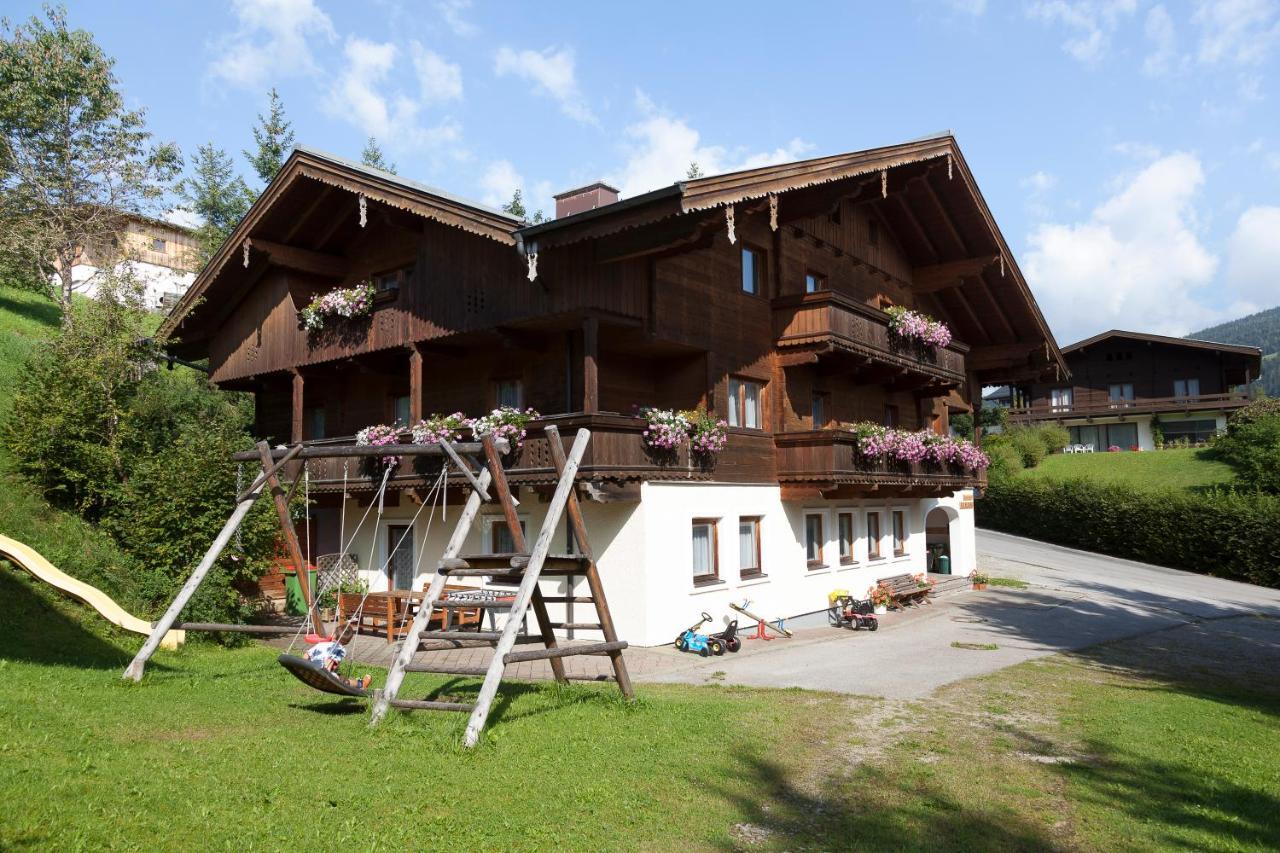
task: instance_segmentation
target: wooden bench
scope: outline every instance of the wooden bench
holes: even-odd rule
[[[931,590],[931,586],[921,587],[917,581],[915,576],[910,574],[902,574],[880,579],[877,583],[886,586],[889,590],[895,606],[913,605],[926,600]]]
[[[421,591],[398,590],[389,592],[353,593],[339,593],[338,598],[338,621],[342,623],[353,616],[358,616],[357,633],[363,633],[366,628],[385,633],[389,644],[407,633],[423,595]],[[482,619],[482,609],[478,607],[459,609],[437,609],[432,613],[431,622],[441,630],[468,625],[479,625]],[[475,588],[459,585],[445,585],[446,592],[471,590]]]

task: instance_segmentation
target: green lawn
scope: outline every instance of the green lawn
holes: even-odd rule
[[[452,847],[478,849],[1052,850],[1087,849],[1271,850],[1280,845],[1280,777],[1273,746],[1280,741],[1280,699],[1275,678],[1280,625],[1272,625],[1270,659],[1234,648],[1203,667],[1163,638],[1155,644],[1169,676],[1117,645],[1098,657],[1056,657],[946,687],[925,701],[901,702],[794,691],[641,685],[638,704],[626,707],[607,686],[505,686],[481,747],[469,753],[458,746],[464,718],[445,714],[394,715],[381,729],[369,730],[365,708],[312,692],[285,674],[264,646],[224,649],[206,645],[158,655],[142,685],[124,684],[118,677],[137,640],[108,635],[96,620],[82,624],[79,606],[56,599],[10,569],[0,569],[0,597],[7,609],[0,627],[0,797],[12,804],[0,819],[0,849],[31,847],[192,849]],[[467,696],[475,680],[415,677],[410,693]],[[1234,664],[1250,660],[1271,676],[1234,677]]]
[[[1234,472],[1224,463],[1208,458],[1204,450],[1187,448],[1147,452],[1133,452],[1078,454],[1055,454],[1048,456],[1035,468],[1024,471],[1022,475],[1057,480],[1081,478],[1107,483],[1119,483],[1148,488],[1194,489],[1234,483]]]

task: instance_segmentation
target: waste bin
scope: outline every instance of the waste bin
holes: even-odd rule
[[[295,615],[305,615],[307,611],[306,600],[303,594],[295,569],[287,569],[283,572],[285,579],[286,612]],[[308,578],[309,590],[314,594],[317,587],[317,571],[312,567],[308,572]]]
[[[950,558],[947,554],[942,554],[937,558],[935,570],[938,574],[951,575]]]

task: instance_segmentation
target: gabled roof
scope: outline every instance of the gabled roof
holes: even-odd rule
[[[1100,342],[1114,338],[1126,339],[1149,343],[1154,343],[1198,349],[1217,351],[1261,358],[1261,349],[1257,347],[1229,344],[1186,338],[1182,338],[1130,331],[1112,329],[1063,347],[1062,352],[1066,354],[1081,350]]]

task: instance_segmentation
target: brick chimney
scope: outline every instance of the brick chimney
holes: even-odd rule
[[[562,218],[610,204],[619,201],[618,189],[598,181],[587,186],[558,194],[554,196],[556,205],[555,214],[557,219]]]

